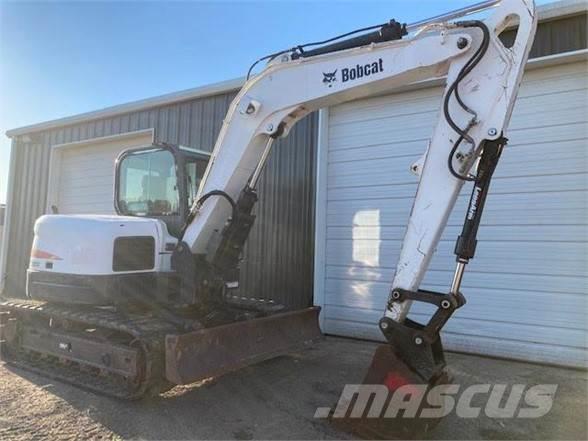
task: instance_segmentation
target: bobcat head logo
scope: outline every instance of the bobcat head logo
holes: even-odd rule
[[[324,78],[323,79],[323,83],[328,85],[328,87],[332,87],[332,83],[336,81],[336,77],[337,69],[336,70],[330,73],[323,73]]]

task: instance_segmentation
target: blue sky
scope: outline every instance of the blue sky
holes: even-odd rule
[[[9,129],[175,91],[243,76],[252,61],[270,52],[297,44],[322,39],[357,28],[384,22],[391,18],[409,23],[471,4],[476,0],[401,0],[377,2],[361,1],[286,2],[282,1],[248,2],[243,1],[189,2],[7,2],[0,0],[0,202],[4,202],[7,184],[10,142],[4,134]]]

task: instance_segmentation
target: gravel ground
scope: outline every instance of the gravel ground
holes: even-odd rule
[[[316,407],[335,405],[344,384],[360,382],[375,348],[373,343],[330,338],[305,352],[271,360],[204,384],[176,388],[159,398],[127,403],[95,395],[0,363],[0,440],[50,439],[55,440],[84,439],[238,439],[351,439],[348,435],[335,429],[325,421],[313,418]],[[447,359],[459,384],[486,383],[528,384],[553,383],[560,385],[553,408],[545,417],[533,420],[493,419],[484,416],[466,420],[450,415],[429,435],[429,439],[588,439],[587,421],[588,395],[586,372],[450,353]]]

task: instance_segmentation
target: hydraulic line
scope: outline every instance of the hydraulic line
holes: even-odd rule
[[[401,24],[392,19],[390,22],[366,27],[354,30],[322,41],[307,43],[273,53],[258,59],[250,67],[247,74],[247,80],[249,80],[252,71],[259,62],[266,60],[272,60],[285,53],[293,53],[293,58],[298,58],[304,56],[312,56],[335,51],[368,44],[375,42],[381,42],[400,38],[407,33],[406,28],[406,24]],[[351,39],[348,41],[344,41],[332,47],[322,47],[315,50],[311,53],[305,53],[304,49],[314,46],[322,46],[352,35],[363,32],[369,31],[376,29],[380,29],[375,32],[359,36],[355,39]]]
[[[476,121],[477,113],[464,103],[459,94],[459,84],[476,66],[484,56],[489,46],[490,38],[490,33],[487,27],[482,21],[476,20],[457,22],[455,24],[462,27],[477,27],[481,29],[483,34],[483,39],[481,44],[474,54],[462,68],[458,74],[457,78],[451,85],[448,90],[443,103],[443,110],[445,118],[452,129],[460,135],[451,150],[448,159],[448,167],[452,175],[458,179],[466,181],[474,181],[476,178],[461,175],[453,168],[453,158],[458,147],[464,139],[474,147],[475,142],[468,132]],[[456,100],[461,107],[467,112],[473,116],[465,129],[460,128],[450,115],[449,110],[449,102],[452,95],[455,95]]]
[[[226,199],[230,203],[232,210],[234,216],[237,210],[237,205],[235,201],[225,192],[221,190],[212,190],[199,198],[195,205],[197,210],[191,210],[188,215],[181,229],[178,237],[177,246],[180,245],[187,229],[193,220],[197,212],[199,207],[209,198],[213,196],[220,196]]]

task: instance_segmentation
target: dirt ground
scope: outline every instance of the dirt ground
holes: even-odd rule
[[[376,347],[373,343],[333,338],[329,338],[309,350],[271,360],[201,385],[178,387],[158,398],[128,403],[95,395],[0,363],[0,440],[53,439],[143,439],[147,440],[196,439],[351,439],[349,435],[338,431],[325,421],[313,417],[317,407],[334,406],[345,383],[359,383]],[[457,382],[463,385],[476,383],[537,384],[546,383],[559,385],[552,410],[540,419],[493,419],[482,415],[473,419],[460,419],[452,413],[429,435],[429,439],[587,439],[588,374],[583,371],[550,367],[450,353],[447,358]]]

